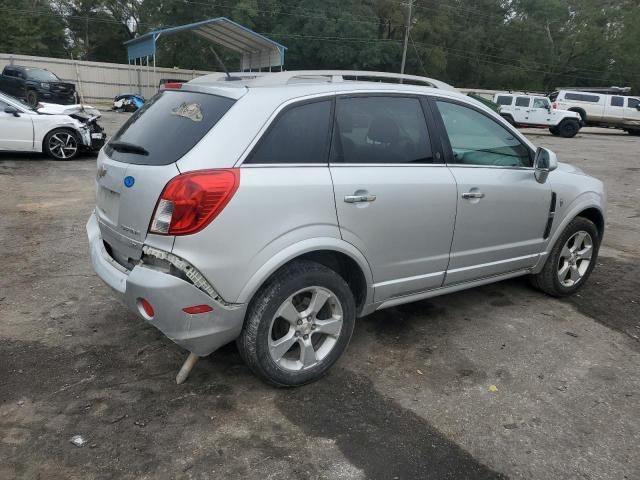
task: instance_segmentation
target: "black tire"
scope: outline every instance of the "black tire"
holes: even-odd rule
[[[583,217],[576,217],[569,224],[562,233],[551,251],[541,272],[530,276],[531,284],[536,288],[554,297],[563,297],[571,295],[578,291],[584,286],[592,272],[597,260],[600,243],[599,233],[594,223]],[[585,272],[577,283],[572,286],[566,286],[562,284],[559,278],[559,270],[561,258],[561,253],[568,240],[579,232],[585,232],[590,235],[592,242],[592,250],[590,262]]]
[[[550,133],[554,135],[555,136],[559,136],[560,134],[558,127],[550,127],[549,129]]]
[[[29,106],[33,108],[37,107],[38,101],[38,95],[36,91],[34,90],[29,90],[27,93],[26,97],[26,101]]]
[[[627,130],[628,134],[632,136],[640,136],[640,130]]]
[[[580,124],[577,120],[569,119],[565,119],[560,123],[558,127],[559,135],[565,138],[571,138],[575,136],[579,132],[580,128]]]
[[[55,160],[71,160],[76,158],[80,151],[81,142],[77,133],[72,130],[64,128],[59,128],[53,130],[46,135],[43,144],[43,150],[48,156]],[[65,147],[59,148],[53,144],[59,144],[56,140],[57,138],[64,139],[69,139],[69,148]],[[73,145],[73,149],[71,149],[71,145]]]
[[[299,386],[315,381],[325,374],[346,349],[354,329],[356,308],[353,294],[344,279],[334,271],[320,264],[309,261],[294,261],[281,269],[256,293],[249,306],[241,334],[236,342],[241,356],[245,362],[254,373],[265,381],[273,385],[283,387]],[[320,287],[335,295],[342,309],[342,325],[338,334],[332,338],[333,345],[324,358],[312,366],[297,371],[283,367],[272,358],[269,347],[269,342],[280,338],[273,339],[272,322],[275,330],[275,322],[283,320],[274,320],[279,309],[293,294],[307,288]],[[301,354],[301,338],[296,331],[296,339],[287,354],[295,354],[297,348]],[[295,328],[285,322],[286,327],[290,331]],[[322,334],[319,338],[322,342],[326,338]],[[314,337],[311,331],[308,336],[310,340]]]

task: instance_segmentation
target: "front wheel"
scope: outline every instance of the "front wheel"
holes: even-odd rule
[[[599,233],[594,223],[583,217],[576,217],[564,230],[551,251],[541,272],[531,276],[531,282],[537,288],[552,296],[561,297],[572,295],[584,285],[589,277],[596,263],[600,244]]]
[[[299,386],[317,380],[335,363],[347,347],[355,325],[355,303],[353,295],[344,279],[334,271],[314,262],[306,261],[296,261],[283,268],[262,287],[250,304],[245,323],[237,343],[240,354],[252,371],[264,380],[276,386]]]
[[[572,119],[563,120],[559,125],[558,130],[561,137],[568,138],[572,138],[577,134],[580,129],[580,125],[578,121]]]
[[[549,129],[550,133],[554,135],[555,136],[559,136],[560,134],[558,127],[550,127]]]
[[[78,135],[73,131],[66,129],[56,129],[46,134],[43,144],[45,153],[55,160],[70,160],[76,157],[79,152],[79,142]]]

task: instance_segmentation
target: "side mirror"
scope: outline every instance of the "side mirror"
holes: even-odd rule
[[[541,184],[545,183],[550,172],[556,169],[558,165],[556,154],[550,150],[542,147],[539,147],[536,152],[534,163],[535,178]]]
[[[12,106],[7,106],[6,108],[5,106],[4,112],[8,114],[12,114],[13,116],[18,117],[20,116],[19,113],[18,109]]]

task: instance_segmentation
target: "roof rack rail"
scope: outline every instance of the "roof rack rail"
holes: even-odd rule
[[[556,91],[562,90],[579,91],[591,93],[610,94],[621,94],[630,93],[632,87],[624,87],[612,86],[610,87],[557,87]]]
[[[383,72],[352,70],[299,70],[301,71],[265,72],[245,72],[241,74],[232,73],[231,75],[247,82],[247,86],[267,86],[286,85],[292,83],[334,83],[346,81],[373,81],[391,83],[403,83],[422,85],[447,90],[456,90],[453,86],[441,81],[426,77],[402,74]],[[224,80],[221,76],[220,80]]]
[[[278,72],[264,75],[251,82],[253,86],[281,85],[285,85],[289,83],[304,82],[321,82],[334,83],[352,80],[359,81],[373,81],[391,83],[400,83],[405,81],[410,84],[415,84],[447,90],[455,90],[451,85],[432,78],[397,73],[381,72],[372,72],[364,70],[299,70],[295,71]]]

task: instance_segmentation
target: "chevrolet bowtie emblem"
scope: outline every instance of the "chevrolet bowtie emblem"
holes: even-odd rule
[[[107,169],[103,166],[101,165],[98,169],[97,174],[97,178],[101,178],[105,176],[107,172]]]

